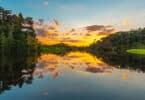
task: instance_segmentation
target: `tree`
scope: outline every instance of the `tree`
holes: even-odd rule
[[[18,55],[23,54],[33,53],[35,50],[35,53],[38,49],[38,41],[37,41],[35,32],[33,28],[33,18],[29,17],[24,18],[22,14],[23,13],[16,14],[12,14],[11,10],[6,10],[1,7],[0,8],[0,41],[1,47],[0,54],[4,54],[9,55],[14,54]]]

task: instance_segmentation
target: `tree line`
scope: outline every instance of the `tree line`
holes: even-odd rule
[[[25,18],[22,14],[22,13],[17,14],[13,14],[11,10],[7,10],[2,7],[0,7],[0,55],[17,55],[28,54],[32,53],[37,52],[39,48],[39,44],[37,38],[36,40],[36,35],[34,30],[33,27],[33,19],[31,17],[27,17]]]
[[[122,54],[126,54],[126,50],[131,49],[145,49],[145,28],[142,29],[140,28],[136,30],[126,31],[118,32],[109,36],[104,38],[98,42],[94,42],[89,48],[90,51],[94,53],[99,53],[97,52],[101,53],[100,52],[106,53],[109,52],[107,53]]]

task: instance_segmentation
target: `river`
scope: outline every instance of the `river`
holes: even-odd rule
[[[3,58],[1,59],[0,70],[0,100],[145,100],[145,84],[144,63],[144,59],[140,57],[137,59],[130,58],[123,57],[118,60],[118,58],[110,56],[106,58],[100,57],[95,56],[89,53],[83,52],[70,52],[64,55],[58,55],[49,53],[47,54],[42,54],[41,56],[35,57],[16,58],[12,58],[8,60]]]

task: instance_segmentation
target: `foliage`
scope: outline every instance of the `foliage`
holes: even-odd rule
[[[131,49],[136,49],[136,48],[140,49],[144,49],[145,47],[145,28],[143,29],[133,30],[125,32],[118,32],[107,37],[102,39],[102,40],[96,43],[93,43],[90,47],[90,51],[95,52],[93,53],[100,52],[110,52],[116,54],[125,54],[126,52],[126,50]]]
[[[14,55],[29,54],[31,52],[35,52],[37,51],[39,46],[38,43],[37,38],[36,40],[36,35],[33,28],[33,21],[31,17],[26,17],[25,19],[21,13],[20,12],[17,16],[16,14],[12,14],[12,11],[10,10],[5,10],[4,8],[0,7],[0,55]]]
[[[68,46],[64,44],[56,44],[58,45],[44,46],[45,45],[41,46],[41,49],[40,49],[42,53],[51,53],[63,55],[72,50],[71,47]]]

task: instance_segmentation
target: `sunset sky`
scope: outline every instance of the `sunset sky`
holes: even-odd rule
[[[6,9],[10,9],[15,13],[17,13],[22,12],[24,16],[29,16],[33,17],[35,21],[34,28],[35,28],[38,35],[38,39],[45,44],[55,44],[60,42],[60,41],[65,43],[68,44],[75,45],[77,44],[78,46],[87,45],[91,44],[94,40],[98,40],[103,37],[116,31],[123,30],[127,30],[134,29],[145,26],[145,0],[0,0],[0,6],[2,6]],[[38,22],[38,19],[44,19],[44,22]]]

